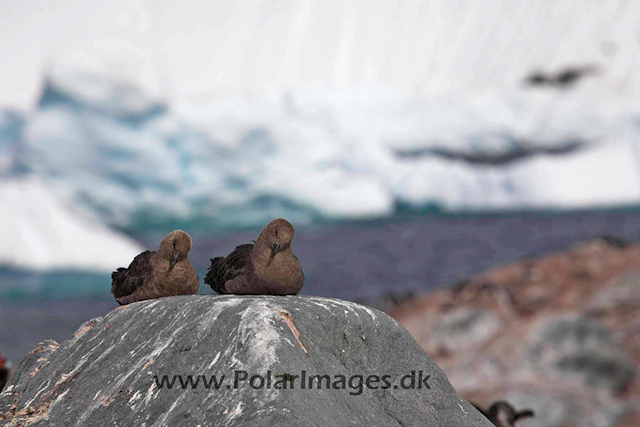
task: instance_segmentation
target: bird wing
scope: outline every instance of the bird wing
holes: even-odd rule
[[[128,268],[119,268],[112,273],[112,282],[111,291],[115,298],[127,296],[131,294],[144,283],[145,279],[151,276],[153,270],[151,262],[152,257],[156,251],[145,251],[135,257]]]
[[[227,293],[225,287],[226,282],[244,274],[248,256],[253,248],[254,244],[245,244],[237,246],[227,257],[218,257],[211,259],[211,265],[205,277],[204,282],[209,285],[216,293]]]
[[[304,272],[302,269],[301,265],[299,261],[299,260],[296,255],[293,255],[294,258],[300,267],[300,270],[303,280],[305,279]]]

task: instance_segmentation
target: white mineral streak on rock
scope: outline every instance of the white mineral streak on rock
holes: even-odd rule
[[[155,380],[154,382],[153,380],[149,388],[143,401],[144,404],[148,404],[153,398],[157,397],[159,390],[157,387]],[[154,395],[154,391],[155,389],[155,393]]]
[[[278,312],[281,308],[271,300],[266,300],[248,306],[241,313],[241,317],[236,331],[229,335],[232,341],[229,347],[219,356],[227,362],[228,370],[244,370],[250,373],[260,374],[259,370],[264,369],[266,374],[266,368],[276,364],[278,360],[276,349],[279,343],[288,342],[291,346],[295,345],[282,335],[280,324],[282,319]],[[279,391],[273,388],[256,391],[255,396],[263,405],[267,405],[278,397]],[[242,413],[242,401],[233,409],[229,409],[235,404],[234,394],[229,394],[228,413],[227,423]],[[213,360],[218,361],[218,354]],[[237,298],[238,303],[243,300]],[[241,356],[240,351],[245,352]],[[212,361],[211,366],[215,365]]]
[[[53,407],[54,406],[65,397],[68,392],[69,394],[69,388],[62,393],[56,397],[56,398],[49,406],[48,410],[50,411]]]
[[[269,302],[263,301],[246,308],[242,314],[238,332],[235,336],[237,342],[249,344],[251,348],[251,352],[244,362],[238,361],[238,368],[247,367],[252,368],[266,366],[270,366],[276,363],[278,359],[275,352],[276,345],[280,339],[280,333],[276,326],[276,310],[270,306]]]
[[[108,385],[108,389],[104,389],[107,396],[115,396],[132,375],[140,376],[143,371],[143,366],[150,360],[156,357],[172,344],[175,338],[182,330],[184,326],[179,327],[175,327],[182,319],[175,319],[167,329],[173,331],[170,336],[165,339],[160,344],[156,343],[153,350],[145,356],[138,357],[136,362],[134,363],[129,371],[116,377],[114,381]],[[99,406],[90,405],[80,418],[78,423],[80,424]],[[129,404],[133,403],[141,397],[140,391],[135,391],[132,397],[129,401]],[[92,359],[94,363],[101,359],[114,348],[110,347],[96,359]],[[147,310],[159,302],[155,301],[146,306],[142,310]],[[93,354],[93,350],[87,355],[83,356],[82,361],[84,361]],[[76,366],[72,372],[75,372],[80,367]],[[137,405],[133,404],[132,409],[135,409]],[[150,402],[145,398],[144,403]],[[94,349],[99,347],[94,345]],[[133,319],[129,323],[135,319]]]
[[[28,401],[24,406],[24,408],[28,408],[43,391],[48,388],[51,382],[51,380],[49,380],[43,385],[45,386],[41,387],[31,400]]]
[[[4,397],[12,393],[14,388],[14,385],[8,385],[0,395],[0,398]]]
[[[228,297],[215,297],[215,304],[212,304],[212,309],[206,312],[198,321],[199,327],[197,332],[196,343],[200,341],[207,336],[207,333],[211,331],[212,328],[219,328],[219,325],[215,325],[220,314],[226,309],[239,305],[242,301],[242,299],[237,297]],[[217,357],[207,366],[205,361],[199,370],[201,371],[205,369],[210,370],[220,357],[221,352],[218,352]],[[226,351],[224,357],[228,357]],[[234,335],[231,332],[229,336]],[[235,327],[232,331],[235,331]]]
[[[227,418],[227,423],[232,420],[236,417],[240,415],[242,412],[243,402],[238,402],[237,406],[230,412],[229,413],[227,409],[224,414],[227,415],[228,419]]]
[[[317,306],[321,307],[331,313],[332,313],[331,309],[324,304],[316,301],[312,298],[309,298],[311,303]]]
[[[165,423],[167,419],[178,406],[181,400],[183,400],[186,395],[187,397],[187,393],[183,393],[180,397],[177,398],[169,408],[151,427],[156,427],[154,426],[163,427],[167,426],[167,424]]]
[[[369,314],[374,321],[377,319],[376,314],[370,308],[350,302],[335,299],[331,299],[316,297],[308,297],[309,301],[314,304],[324,308],[331,312],[333,311],[323,303],[327,303],[335,306],[344,307],[351,311],[358,317],[357,311],[362,310]]]
[[[236,306],[242,302],[242,298],[232,297],[217,297],[215,300],[215,304],[212,304],[212,310],[207,312],[205,316],[201,319],[198,333],[197,342],[213,327],[216,327],[216,322],[218,317],[222,311],[228,308]]]
[[[208,369],[211,369],[215,364],[218,360],[220,356],[221,352],[218,352],[208,367]]]
[[[458,405],[464,414],[466,415],[467,413],[464,409],[462,405],[459,403],[458,404]]]
[[[128,402],[130,404],[134,403],[135,402],[141,398],[142,396],[140,392],[141,391],[136,391],[131,397]],[[133,410],[135,407],[135,405],[133,405],[132,408]]]

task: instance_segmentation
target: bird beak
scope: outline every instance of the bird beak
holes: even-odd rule
[[[533,411],[531,410],[525,410],[521,411],[515,415],[515,420],[517,420],[523,418],[534,417],[535,415]]]
[[[170,269],[172,269],[174,267],[178,260],[178,254],[179,253],[176,252],[172,253],[172,256],[170,260]]]
[[[273,243],[271,246],[271,254],[267,264],[267,266],[270,265],[271,262],[280,249],[280,245],[276,243]]]

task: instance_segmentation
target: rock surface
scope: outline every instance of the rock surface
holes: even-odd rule
[[[640,361],[640,246],[628,246],[604,239],[576,247],[569,251],[492,270],[472,278],[456,287],[421,296],[405,303],[389,313],[402,323],[445,372],[462,396],[484,407],[497,400],[507,400],[518,408],[533,408],[536,418],[521,421],[521,427],[582,427],[628,427],[640,425],[640,382],[636,371]]]
[[[141,302],[121,307],[102,318],[88,321],[79,328],[72,338],[59,345],[52,341],[43,342],[24,359],[0,397],[0,425],[13,426],[45,425],[50,426],[263,426],[267,425],[290,426],[490,426],[489,422],[470,404],[458,396],[441,370],[400,325],[382,312],[344,301],[312,297],[224,296],[181,296]],[[332,388],[314,381],[314,389],[302,389],[298,377],[304,371],[309,375],[329,375]],[[422,388],[404,389],[411,381],[404,376],[420,370],[430,376]],[[171,389],[161,382],[165,374],[168,380],[180,374],[187,388],[179,386],[179,378]],[[369,375],[389,375],[389,388],[382,381],[369,380],[370,390],[366,386]],[[272,384],[267,388],[268,370],[272,375]],[[188,384],[186,375],[192,375],[194,387]],[[216,390],[212,374],[222,385]],[[205,378],[211,388],[204,387]],[[237,375],[238,387],[233,386]]]

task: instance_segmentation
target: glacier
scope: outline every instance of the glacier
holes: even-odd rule
[[[122,234],[182,227],[199,232],[260,225],[279,215],[298,223],[389,216],[400,207],[419,210],[432,205],[445,212],[499,212],[515,210],[568,210],[640,205],[640,41],[636,30],[640,21],[640,3],[596,0],[516,3],[503,0],[484,2],[437,0],[385,1],[286,1],[255,6],[253,1],[196,2],[199,14],[175,0],[156,4],[116,0],[91,11],[79,0],[64,0],[56,11],[12,16],[5,30],[40,40],[43,27],[70,46],[67,52],[51,48],[53,55],[40,62],[8,61],[16,66],[1,83],[0,140],[0,188],[38,184],[32,195],[46,194],[72,223],[78,215],[129,248],[128,255],[137,247]],[[573,67],[593,70],[569,85],[530,85],[532,75],[551,75]],[[10,93],[25,106],[25,93],[35,93],[36,101],[18,112],[5,102]],[[0,56],[17,59],[14,48],[0,42]],[[38,65],[45,72],[36,83],[24,84]],[[56,266],[62,262],[44,254],[38,266]],[[12,223],[23,214],[17,209],[3,212]],[[49,12],[68,25],[53,25],[45,18]],[[30,65],[22,83],[16,70]],[[77,257],[75,265],[87,265]]]
[[[21,139],[24,123],[24,116],[18,112],[9,110],[0,110],[0,179],[3,177],[10,177],[18,173],[20,168],[17,160],[18,156],[17,153],[20,147],[18,143]]]
[[[260,96],[227,96],[205,102],[171,105],[126,82],[66,68],[48,76],[38,107],[26,120],[17,158],[28,174],[37,176],[58,196],[86,209],[104,223],[127,230],[164,227],[170,224],[184,224],[204,230],[261,224],[276,216],[286,216],[302,223],[326,219],[348,219],[391,215],[399,204],[416,209],[434,204],[444,211],[461,212],[525,209],[574,209],[636,205],[640,200],[640,110],[605,94],[595,104],[590,90],[524,89],[515,93],[460,99],[421,99],[386,88],[334,90],[328,88],[266,93]]]

